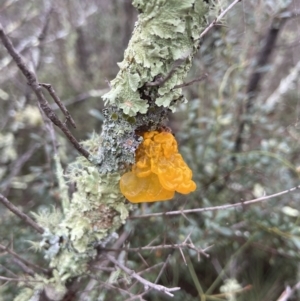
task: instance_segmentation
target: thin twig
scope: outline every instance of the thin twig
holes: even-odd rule
[[[24,273],[29,275],[33,277],[35,275],[35,271],[29,267],[24,263],[20,260],[19,260],[16,258],[12,258],[13,263],[21,268],[21,269]]]
[[[159,280],[162,274],[166,267],[168,262],[171,255],[169,254],[167,258],[164,263],[159,263],[163,265],[154,283],[156,284]],[[137,298],[138,296],[140,300],[144,300],[142,299],[144,295],[148,293],[150,291],[144,291],[144,292],[138,295]],[[131,299],[127,299],[124,301],[130,301],[135,299],[129,298]],[[143,271],[138,273],[139,274],[144,273],[146,270]],[[132,286],[133,287],[135,284]],[[148,268],[147,270],[149,270]],[[138,283],[137,281],[136,283]]]
[[[0,268],[9,274],[15,277],[17,277],[17,274],[16,274],[6,267],[4,265],[0,264]]]
[[[9,248],[4,246],[5,245],[0,244],[0,250],[4,251],[8,253],[19,260],[28,266],[29,266],[44,273],[48,274],[49,272],[49,271],[34,264],[30,262],[23,258],[19,255]]]
[[[68,139],[78,151],[80,153],[89,160],[90,155],[88,151],[84,149],[68,129],[65,124],[61,122],[53,111],[50,107],[47,101],[37,80],[37,78],[33,72],[29,70],[21,56],[17,53],[10,40],[4,32],[2,25],[0,23],[0,38],[3,44],[13,59],[28,81],[29,86],[30,86],[36,95],[41,108],[49,119],[58,127],[60,128]]]
[[[153,246],[149,246],[133,248],[121,248],[117,249],[113,248],[105,248],[102,250],[109,251],[117,251],[136,252],[145,251],[150,250],[151,251],[163,249],[181,249],[185,248],[190,249],[202,254],[207,257],[209,257],[209,254],[205,253],[202,249],[195,247],[193,243],[189,243],[183,242],[185,243],[177,244],[161,245]]]
[[[169,254],[162,267],[154,283],[157,284],[157,283],[161,277],[161,276],[167,265],[171,256],[170,254]]]
[[[146,273],[153,270],[154,269],[164,264],[163,262],[160,262],[154,265],[139,272],[137,272],[137,274],[141,274]]]
[[[181,287],[168,288],[164,286],[160,285],[158,285],[147,280],[138,275],[136,272],[130,269],[121,263],[114,257],[108,254],[104,255],[113,263],[130,276],[135,279],[139,282],[144,285],[144,290],[146,291],[150,288],[164,293],[172,297],[175,296],[171,293],[173,292],[181,289],[179,288]]]
[[[36,280],[21,278],[10,278],[2,276],[0,276],[0,280],[10,281],[21,282],[28,282],[41,283],[44,282],[40,280]]]
[[[104,288],[120,291],[118,292],[123,293],[129,295],[131,297],[135,297],[135,295],[131,293],[127,290],[121,289],[123,288],[118,287],[106,282],[104,282],[100,280],[95,277],[92,276],[90,277],[96,281],[101,284],[100,288],[102,287],[106,287]],[[90,291],[84,290],[86,291],[82,291],[85,292],[92,292]]]
[[[44,229],[41,227],[27,215],[26,214],[22,212],[5,197],[1,194],[0,195],[0,202],[11,211],[19,217],[26,223],[32,227],[41,234],[45,233],[44,232]]]
[[[76,128],[76,126],[75,122],[69,112],[60,99],[51,85],[52,84],[40,83],[39,85],[47,89],[49,93],[55,102],[59,107],[65,116],[67,121],[70,122],[73,127]]]
[[[205,79],[206,77],[207,79],[208,74],[206,74],[202,76],[190,81],[185,83],[185,82],[181,84],[174,86],[173,90],[174,89],[185,87],[193,84],[193,83],[201,81]]]
[[[203,36],[207,34],[211,28],[212,28],[217,25],[217,24],[228,12],[230,10],[239,2],[241,2],[241,0],[235,0],[224,10],[222,12],[214,21],[210,23],[200,35],[198,39],[199,40],[200,40],[204,37]]]
[[[14,281],[18,282],[25,281],[23,279],[19,278],[10,278],[2,276],[0,276],[0,280],[10,281]]]
[[[172,216],[184,214],[195,213],[205,212],[210,211],[214,211],[230,209],[235,208],[240,206],[242,207],[253,204],[272,199],[279,196],[294,192],[300,189],[300,185],[287,190],[286,190],[270,195],[261,197],[247,201],[230,204],[223,205],[203,208],[199,208],[182,210],[154,213],[128,217],[131,219],[147,218],[151,217],[166,216]]]

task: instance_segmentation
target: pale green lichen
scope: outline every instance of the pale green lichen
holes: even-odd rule
[[[163,106],[174,110],[177,103],[183,100],[181,88],[173,88],[177,85],[182,84],[190,68],[193,56],[197,49],[199,43],[198,38],[205,23],[204,15],[207,11],[208,6],[203,0],[170,0],[150,1],[136,0],[132,3],[141,13],[135,27],[134,32],[124,56],[124,60],[119,64],[120,70],[117,76],[111,83],[112,89],[102,97],[109,103],[118,106],[126,114],[130,116],[134,116],[138,113],[146,113],[151,101],[159,106]],[[156,92],[151,99],[143,97],[143,91],[148,89],[146,84],[151,82],[156,81],[157,77],[165,77],[174,69],[172,75],[159,89],[152,87]],[[178,66],[174,68],[174,63]]]
[[[97,157],[98,158],[93,162],[99,166],[99,173],[114,173],[123,174],[135,161],[135,151],[143,138],[135,133],[139,131],[154,130],[164,125],[167,119],[167,109],[162,107],[159,108],[152,104],[149,108],[146,114],[138,114],[134,117],[130,117],[126,115],[119,109],[115,107],[111,107],[105,110],[104,113],[105,119],[102,127],[101,144]]]
[[[59,222],[56,221],[55,227],[51,222],[46,223],[44,220],[49,220],[49,215],[41,214],[35,217],[45,229],[41,246],[46,248],[45,257],[51,260],[50,266],[55,269],[62,279],[67,280],[68,278],[77,276],[86,271],[88,261],[96,255],[95,246],[125,223],[128,216],[131,205],[126,203],[124,197],[119,191],[119,183],[120,175],[116,173],[100,174],[97,166],[94,165],[84,158],[80,157],[68,167],[67,180],[76,184],[76,190],[72,195],[70,203],[62,201],[62,204],[68,204],[64,211],[64,218]],[[90,142],[90,146],[89,150],[94,156],[99,151],[95,147],[95,141],[100,142],[99,136],[94,135]],[[65,184],[61,174],[59,174],[62,191],[61,197],[69,198],[65,191]],[[54,210],[53,214],[57,215]]]

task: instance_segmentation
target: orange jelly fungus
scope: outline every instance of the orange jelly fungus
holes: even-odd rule
[[[192,180],[192,172],[178,152],[177,142],[172,134],[167,132],[150,131],[143,134],[144,141],[139,146],[136,152],[136,164],[134,164],[131,171],[126,173],[121,177],[120,184],[120,188],[122,193],[129,201],[134,203],[162,201],[172,199],[176,191],[183,194],[188,194],[196,189],[196,185]]]

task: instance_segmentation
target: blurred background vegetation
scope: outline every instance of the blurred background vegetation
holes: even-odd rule
[[[281,191],[299,185],[300,163],[300,122],[300,0],[244,0],[230,11],[225,20],[205,35],[188,79],[208,74],[204,81],[185,88],[188,103],[180,106],[175,114],[170,115],[169,123],[179,143],[182,154],[192,169],[198,190],[187,196],[178,196],[172,201],[136,206],[133,215],[156,212],[230,204]],[[300,229],[299,192],[247,207],[185,215],[129,220],[121,231],[130,233],[125,245],[132,247],[182,243],[188,236],[198,248],[212,247],[206,251],[210,257],[201,256],[199,262],[195,252],[166,249],[125,253],[126,265],[138,272],[162,262],[168,262],[159,282],[168,287],[178,286],[182,289],[174,295],[173,300],[274,300],[283,301],[288,292],[287,288],[296,286],[300,280]],[[88,139],[94,132],[101,133],[103,103],[100,96],[109,90],[107,81],[112,80],[118,71],[117,62],[121,61],[129,40],[137,15],[129,0],[42,0],[1,0],[0,5],[0,20],[16,48],[25,58],[30,67],[34,69],[40,82],[50,83],[67,106],[77,125],[74,135],[80,140]],[[51,206],[60,207],[60,199],[53,158],[53,148],[49,132],[40,113],[35,96],[4,48],[0,44],[0,192],[24,212],[47,212]],[[39,241],[40,237],[0,204],[0,244],[9,247],[25,258],[47,268],[47,262],[42,255],[31,250],[29,241]],[[141,287],[131,285],[124,275],[114,276],[109,270],[100,274],[101,279],[91,293],[75,300],[125,300],[131,297],[123,291],[139,294]],[[0,254],[0,275],[8,277],[24,274],[21,264],[3,250]],[[78,154],[61,133],[56,131],[60,158],[65,169]],[[0,281],[0,301],[13,300],[18,290],[16,283]],[[231,2],[224,0],[216,0],[216,6],[208,18],[211,22],[218,12]],[[152,291],[143,298],[147,300],[169,300],[168,296]],[[146,279],[155,281],[160,268],[154,268],[142,274]],[[295,290],[289,300],[300,300],[300,294]],[[226,290],[233,287],[236,294],[225,295]]]

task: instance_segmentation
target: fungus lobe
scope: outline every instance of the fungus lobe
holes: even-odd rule
[[[136,151],[136,163],[132,166],[132,170],[124,174],[120,180],[120,188],[122,193],[129,201],[134,203],[162,201],[174,198],[175,191],[184,194],[188,194],[196,189],[196,184],[192,180],[192,172],[178,152],[177,142],[171,133],[165,132],[152,131],[143,133],[144,139]]]

